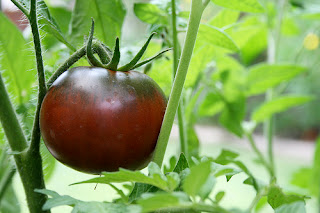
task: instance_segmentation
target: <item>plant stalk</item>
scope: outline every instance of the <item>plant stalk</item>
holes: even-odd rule
[[[270,65],[276,63],[277,53],[277,48],[279,44],[280,35],[281,31],[282,21],[284,13],[285,3],[286,5],[287,0],[281,0],[278,4],[280,8],[278,11],[279,11],[278,19],[277,24],[273,33],[273,29],[269,29],[268,42],[268,52],[267,61]],[[270,167],[272,172],[271,174],[271,178],[272,180],[275,176],[275,167],[273,149],[274,127],[274,116],[271,116],[264,124],[264,133],[268,143],[268,156],[270,163]],[[269,89],[267,92],[266,97],[266,102],[270,101],[274,98],[275,94],[274,95],[275,91],[273,89]],[[269,23],[272,23],[272,20],[269,20]],[[274,3],[277,4],[277,1]]]
[[[192,0],[191,7],[191,11],[185,40],[180,62],[179,63],[176,75],[174,81],[170,96],[165,114],[162,125],[157,144],[154,155],[153,161],[161,167],[162,165],[169,138],[175,116],[179,103],[184,84],[186,77],[192,54],[197,36],[198,31],[203,11],[209,2],[209,0],[202,4],[202,0]]]
[[[33,126],[31,136],[31,140],[30,145],[22,161],[23,167],[19,169],[21,179],[25,189],[27,199],[30,212],[42,212],[42,207],[46,201],[47,197],[34,191],[36,189],[45,189],[45,184],[43,175],[42,160],[40,153],[40,143],[41,137],[39,119],[40,115],[40,111],[41,105],[47,90],[45,79],[44,67],[43,63],[41,46],[37,15],[37,0],[31,0],[30,5],[29,21],[30,23],[33,36],[33,40],[35,51],[37,68],[38,84],[38,101],[36,110],[34,118]]]
[[[14,153],[14,159],[24,187],[29,209],[31,213],[37,213],[42,212],[42,207],[46,200],[46,196],[34,192],[35,189],[43,187],[43,179],[39,178],[39,176],[42,177],[42,171],[41,158],[39,159],[36,154],[32,160],[30,160],[30,157],[27,157],[26,150],[28,147],[26,138],[20,124],[13,106],[11,102],[0,72],[0,120],[11,149]]]
[[[178,39],[177,27],[176,20],[176,2],[175,0],[171,0],[172,14],[171,18],[172,18],[171,22],[172,26],[172,30],[173,50],[173,78],[175,77],[178,66],[179,60],[180,51],[180,47]],[[179,104],[177,113],[178,117],[179,135],[181,152],[183,152],[188,160],[189,155],[188,150],[188,141],[187,137],[185,121],[184,116],[184,112],[183,107],[184,109],[183,99],[181,99]]]
[[[47,82],[47,86],[49,90],[49,88],[56,79],[64,72],[68,69],[75,63],[83,57],[85,56],[87,51],[86,50],[87,46],[85,45],[71,55],[55,72],[49,79]],[[92,45],[93,53],[97,53],[103,63],[105,62],[109,62],[108,54],[102,45],[102,44],[97,41],[93,41]]]

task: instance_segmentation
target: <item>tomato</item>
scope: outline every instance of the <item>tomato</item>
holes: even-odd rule
[[[48,149],[55,158],[67,166],[86,173],[99,174],[103,171],[117,171],[120,167],[132,170],[143,168],[151,159],[160,130],[166,107],[166,98],[159,86],[147,75],[134,71],[125,72],[108,70],[104,68],[94,67],[77,67],[64,72],[53,84],[47,93],[42,104],[40,114],[40,127],[42,136]]]

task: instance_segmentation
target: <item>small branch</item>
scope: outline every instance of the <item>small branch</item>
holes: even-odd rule
[[[75,63],[79,60],[86,55],[86,45],[82,47],[74,53],[59,67],[49,79],[47,82],[47,86],[49,88],[53,83],[61,74],[67,70]],[[108,62],[109,58],[108,54],[106,50],[101,43],[97,41],[93,41],[92,46],[94,53],[97,53],[99,56],[102,62]]]
[[[188,28],[182,53],[180,62],[179,63],[176,75],[171,92],[167,107],[163,121],[161,129],[156,147],[153,161],[162,167],[163,160],[167,146],[175,115],[178,107],[182,91],[186,77],[192,54],[197,36],[198,31],[203,11],[205,8],[202,3],[202,0],[192,0],[192,3],[190,17],[188,25]]]
[[[84,46],[70,56],[54,73],[49,79],[47,83],[48,87],[49,88],[58,77],[64,72],[68,69],[75,63],[79,60],[84,56],[86,55],[86,46]]]
[[[255,142],[253,138],[251,133],[245,133],[249,141],[252,148],[257,155],[259,159],[267,169],[271,177],[274,177],[274,172],[272,168],[266,160],[260,151],[257,147]]]
[[[248,213],[249,212],[253,212],[255,207],[256,207],[257,203],[261,200],[262,197],[267,195],[268,189],[269,188],[263,188],[263,189],[259,191],[251,203],[249,207]]]

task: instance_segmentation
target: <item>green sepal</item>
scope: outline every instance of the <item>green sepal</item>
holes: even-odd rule
[[[127,64],[123,66],[118,69],[120,71],[128,71],[132,69],[137,63],[141,58],[146,50],[152,38],[156,33],[154,33],[156,32],[152,33],[146,42],[140,50],[132,60]]]
[[[87,56],[88,59],[90,64],[94,66],[103,67],[104,65],[97,59],[95,57],[92,50],[92,43],[94,31],[94,21],[92,18],[92,23],[90,32],[89,37],[87,41],[87,46],[86,50]]]
[[[119,39],[117,36],[116,41],[114,52],[110,63],[106,65],[106,68],[110,70],[117,71],[117,69],[120,59],[120,52],[119,43]]]
[[[98,54],[98,55],[102,63],[103,64],[107,64],[111,61],[111,57],[110,56],[112,53],[111,51],[111,54],[109,52],[101,42],[96,39],[94,39],[92,45],[93,54],[94,53]]]
[[[156,58],[157,58],[166,52],[170,50],[172,50],[172,48],[167,48],[169,49],[166,49],[160,52],[156,55],[143,61],[140,63],[139,63],[132,67],[132,70],[137,68],[143,65],[148,63]]]

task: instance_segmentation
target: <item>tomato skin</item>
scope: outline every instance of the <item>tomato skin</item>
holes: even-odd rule
[[[161,126],[166,107],[166,98],[159,86],[148,76],[135,71],[121,72],[95,67],[76,67],[65,72],[55,81],[47,93],[42,104],[40,114],[40,127],[42,136],[48,149],[55,158],[64,164],[77,170],[88,173],[99,174],[103,171],[117,171],[120,167],[132,170],[141,169],[151,160]]]

